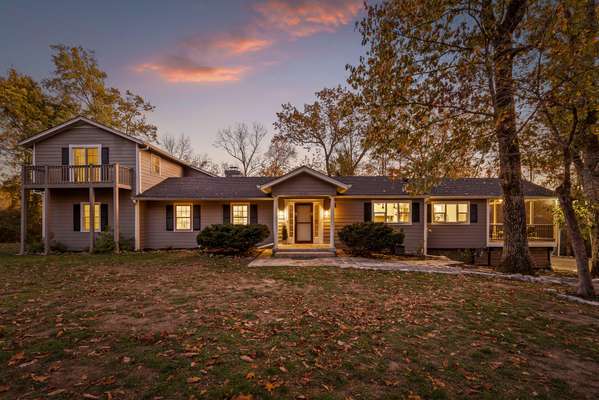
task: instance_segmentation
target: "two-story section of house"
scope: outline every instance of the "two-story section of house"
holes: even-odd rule
[[[140,247],[141,210],[139,202],[135,201],[135,196],[168,178],[200,175],[207,176],[211,174],[177,159],[160,149],[135,137],[115,130],[84,117],[78,117],[24,140],[21,144],[32,149],[32,165],[22,166],[22,199],[26,199],[28,190],[43,192],[42,221],[42,236],[46,253],[53,242],[59,242],[72,250],[93,250],[98,233],[109,230],[113,232],[117,247],[121,238],[134,241],[136,249]],[[22,201],[21,225],[27,226],[27,201]],[[26,230],[21,229],[21,252],[25,252]]]

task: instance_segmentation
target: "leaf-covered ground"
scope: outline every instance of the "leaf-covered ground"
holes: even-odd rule
[[[86,398],[90,399],[217,398],[365,399],[378,398],[599,398],[599,309],[559,300],[538,285],[468,277],[327,268],[247,268],[245,259],[203,257],[194,252],[172,252],[120,255],[14,256],[0,253],[0,398]]]

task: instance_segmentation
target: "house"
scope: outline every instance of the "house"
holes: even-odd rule
[[[272,246],[275,253],[313,250],[334,253],[339,246],[338,231],[348,224],[364,221],[384,222],[404,231],[406,252],[427,254],[468,251],[478,264],[495,265],[500,259],[503,240],[501,196],[502,192],[499,180],[494,178],[445,179],[425,195],[411,195],[406,189],[406,181],[379,176],[329,177],[303,165],[281,177],[244,177],[229,172],[223,178],[192,166],[147,143],[83,117],[79,117],[26,139],[20,144],[33,148],[33,165],[22,166],[22,196],[29,190],[43,191],[43,235],[46,251],[54,240],[73,250],[93,249],[99,231],[113,230],[116,238],[132,238],[137,250],[168,248],[195,248],[197,232],[210,224],[265,224],[271,232],[264,244]],[[552,211],[556,200],[552,191],[529,182],[524,182],[529,245],[537,266],[550,266],[550,251],[556,246],[556,230]],[[27,209],[22,209],[22,227],[26,224]],[[25,233],[23,229],[21,251],[25,251]]]

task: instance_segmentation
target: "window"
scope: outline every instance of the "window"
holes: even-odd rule
[[[82,203],[81,208],[81,232],[90,232],[90,203]],[[101,203],[94,203],[94,232],[101,232]]]
[[[175,230],[180,231],[190,231],[192,228],[192,205],[175,205]]]
[[[433,205],[433,214],[432,219],[433,223],[453,223],[457,224],[464,223],[468,223],[468,216],[469,202],[435,202]]]
[[[70,162],[71,166],[77,166],[81,167],[89,165],[100,165],[100,145],[76,145],[71,147]],[[73,178],[75,182],[98,181],[100,169],[96,168],[90,170],[85,168],[73,168]]]
[[[151,155],[151,174],[159,176],[161,172],[161,160],[159,156],[152,154]]]
[[[237,225],[249,225],[249,204],[233,204],[231,208],[232,218],[232,224]]]
[[[411,203],[406,201],[407,202],[377,202],[373,203],[373,222],[396,223],[411,223],[410,210]]]

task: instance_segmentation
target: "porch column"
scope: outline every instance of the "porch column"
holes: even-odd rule
[[[331,195],[330,200],[330,213],[329,211],[330,219],[330,247],[335,248],[334,238],[335,236],[335,221],[334,217],[335,211],[335,197]]]
[[[93,253],[95,246],[95,192],[93,187],[89,187],[89,205],[90,211],[89,234],[89,253]]]
[[[274,196],[273,199],[273,250],[277,251],[276,250],[278,246],[278,196]]]
[[[113,237],[115,245],[115,252],[118,253],[120,252],[119,242],[120,238],[120,220],[119,183],[119,169],[120,171],[119,163],[116,163],[114,167],[114,176],[113,199]]]
[[[22,178],[21,183],[21,220],[20,243],[20,255],[26,254],[27,227],[28,223],[27,217],[28,211],[28,204],[27,191],[24,187],[24,181]],[[24,174],[22,176],[24,179]]]
[[[44,254],[47,255],[50,253],[50,237],[49,230],[50,232],[49,225],[50,225],[49,221],[50,199],[50,190],[47,186],[44,191],[43,204],[43,228],[44,250]]]
[[[141,250],[140,221],[140,200],[136,199],[138,200],[135,200],[134,209],[135,214],[134,215],[135,220],[134,223],[134,227],[135,251],[139,251]]]
[[[423,200],[423,251],[423,255],[426,256],[427,254],[428,241],[428,237],[427,206],[427,200],[425,197]]]

